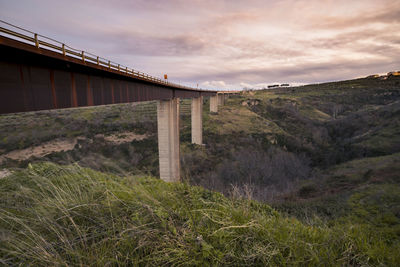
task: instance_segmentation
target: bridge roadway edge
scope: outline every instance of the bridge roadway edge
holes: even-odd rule
[[[0,114],[41,110],[98,105],[170,99],[175,98],[187,98],[216,95],[216,91],[199,90],[175,87],[167,84],[131,76],[106,67],[72,57],[63,55],[53,51],[41,48],[0,36]]]

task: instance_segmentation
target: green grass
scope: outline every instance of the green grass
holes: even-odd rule
[[[365,158],[361,159],[357,159],[340,164],[336,165],[326,171],[331,175],[340,176],[345,175],[351,177],[357,178],[361,178],[365,173],[371,170],[376,171],[383,170],[391,167],[400,166],[400,153],[393,153],[395,154],[385,156]]]
[[[60,166],[48,163],[30,165],[27,169],[17,170],[11,175],[0,180],[1,209],[0,214],[0,257],[3,264],[40,266],[77,265],[101,266],[108,265],[165,265],[236,266],[241,265],[264,266],[291,266],[396,265],[400,260],[398,241],[388,242],[362,224],[346,222],[331,227],[306,225],[293,218],[285,217],[267,205],[246,199],[224,197],[220,194],[182,183],[170,184],[154,178],[121,177],[75,166]]]
[[[319,179],[311,179],[305,182],[294,192],[288,195],[286,200],[273,204],[276,209],[296,217],[309,224],[346,225],[353,227],[362,228],[366,233],[375,235],[388,244],[400,244],[400,170],[399,165],[400,153],[390,155],[378,157],[359,159],[340,164],[326,170],[321,175]],[[374,254],[380,254],[376,250]]]
[[[151,133],[156,126],[156,103],[153,101],[138,104],[134,106],[130,104],[121,104],[101,106],[43,111],[9,114],[4,114],[0,115],[0,147],[0,153],[28,147],[41,144],[41,143],[62,137],[72,138],[78,136],[92,138],[97,133],[108,134],[120,131],[136,131],[139,133]]]
[[[331,116],[315,108],[309,106],[305,106],[305,107],[300,106],[300,114],[306,117],[316,121],[326,121],[332,118],[331,117]]]

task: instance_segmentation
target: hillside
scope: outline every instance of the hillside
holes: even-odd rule
[[[110,264],[207,265],[310,265],[314,266],[351,265],[384,265],[395,266],[399,264],[400,232],[400,77],[392,76],[385,80],[370,78],[270,90],[250,91],[238,96],[232,96],[216,115],[211,113],[206,99],[203,116],[204,147],[191,144],[189,100],[181,100],[181,163],[183,184],[166,184],[154,178],[158,176],[158,165],[155,111],[156,105],[152,102],[136,105],[131,104],[4,115],[0,116],[0,167],[1,221],[2,235],[0,247],[3,258],[12,263],[44,262],[48,265],[68,263],[101,265]]]
[[[227,198],[220,194],[186,184],[169,184],[153,178],[121,177],[82,168],[76,165],[63,167],[48,163],[31,165],[0,180],[1,214],[0,224],[1,228],[0,252],[2,264],[44,266],[53,265],[89,265],[93,266],[116,265],[218,265],[225,266],[250,265],[263,266],[302,265],[313,266],[394,264],[400,260],[398,242],[389,242],[362,224],[345,222],[328,227],[320,225],[306,225],[295,219],[283,216],[267,205],[243,198]]]
[[[183,153],[183,162],[188,165],[188,175],[195,183],[222,191],[230,184],[252,186],[256,198],[262,200],[279,199],[281,194],[294,189],[288,187],[304,182],[317,183],[338,175],[332,171],[336,165],[340,169],[343,163],[358,159],[378,158],[382,156],[392,155],[397,160],[400,149],[400,78],[393,77],[387,80],[364,79],[292,88],[251,92],[243,96],[231,98],[218,115],[205,115],[205,137],[206,149],[202,150],[189,146]],[[393,174],[397,168],[396,160],[388,166],[383,166]],[[354,166],[356,171],[373,174],[375,168],[367,169]],[[209,167],[204,170],[203,165]]]

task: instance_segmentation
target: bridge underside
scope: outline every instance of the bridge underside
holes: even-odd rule
[[[49,50],[39,49],[23,43],[2,38],[0,45],[0,114],[41,110],[99,105],[180,98],[189,98],[215,95],[215,92],[209,92],[179,89],[161,84],[156,84],[116,73],[103,67],[98,67],[92,63],[83,62],[78,59],[64,56]]]
[[[166,181],[175,182],[180,180],[179,123],[179,98],[192,98],[192,142],[202,146],[202,126],[203,96],[210,96],[211,111],[217,112],[218,104],[218,92],[200,90],[164,82],[159,79],[149,79],[148,75],[129,75],[127,69],[125,73],[120,71],[120,66],[117,71],[111,67],[109,61],[108,68],[99,64],[99,57],[96,64],[86,61],[83,52],[81,59],[56,52],[0,36],[0,114],[8,113],[102,105],[143,101],[158,100],[157,113],[160,177]],[[219,94],[220,98],[225,96]]]

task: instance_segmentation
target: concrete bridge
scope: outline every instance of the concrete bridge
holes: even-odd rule
[[[52,39],[3,22],[6,27],[0,27],[0,114],[66,108],[79,107],[158,100],[157,109],[158,142],[159,154],[160,178],[166,181],[173,182],[180,180],[179,117],[179,98],[191,98],[192,143],[201,145],[203,141],[202,136],[202,114],[203,97],[210,97],[210,112],[218,113],[218,105],[223,105],[227,97],[238,92],[228,92],[197,89],[169,82],[129,68],[84,51],[79,51]]]

